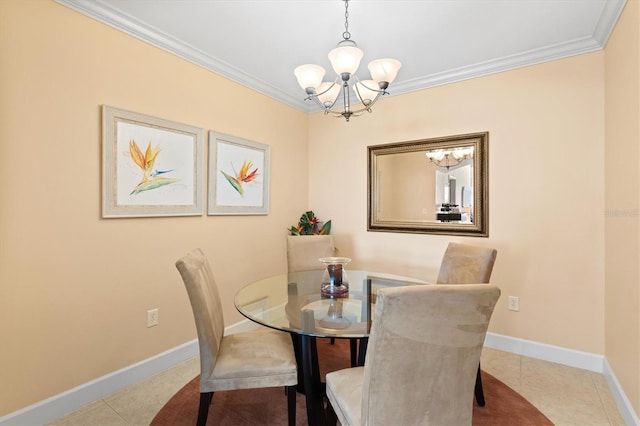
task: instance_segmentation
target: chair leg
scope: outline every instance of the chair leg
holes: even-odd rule
[[[287,386],[285,390],[287,395],[288,407],[288,426],[295,426],[296,422],[296,398],[297,390],[296,392],[297,385]]]
[[[359,339],[359,344],[357,366],[364,366],[366,355],[368,343],[368,337],[363,338]]]
[[[337,422],[337,416],[333,407],[329,401],[327,404],[327,425],[332,426],[336,426]]]
[[[356,367],[358,363],[358,340],[356,339],[350,339],[350,347],[351,363],[351,367]]]
[[[197,421],[197,426],[205,426],[207,421],[209,407],[212,401],[214,392],[208,392],[206,393],[200,393],[200,402]]]
[[[474,391],[476,400],[479,406],[484,407],[486,404],[484,396],[481,378],[481,373],[480,364],[478,367],[475,386],[475,390]]]
[[[330,344],[333,345],[335,344],[335,338],[330,338]]]

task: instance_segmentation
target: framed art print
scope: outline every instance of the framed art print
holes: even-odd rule
[[[210,130],[209,135],[208,215],[265,215],[269,213],[269,185],[270,147],[264,144],[216,132]]]
[[[103,141],[103,175],[102,214],[103,218],[126,217],[203,215],[203,129],[104,105],[102,109]]]

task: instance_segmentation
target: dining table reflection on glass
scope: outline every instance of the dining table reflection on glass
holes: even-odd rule
[[[429,283],[417,279],[395,275],[357,270],[346,270],[343,263],[340,268],[340,281],[332,283],[348,287],[331,296],[326,290],[327,280],[335,280],[336,276],[328,277],[332,262],[328,259],[323,259],[323,263],[327,266],[324,270],[297,272],[279,275],[253,282],[238,291],[235,297],[235,305],[239,312],[251,321],[275,329],[291,333],[298,364],[298,388],[306,397],[308,423],[312,425],[325,423],[326,417],[324,402],[325,393],[319,370],[316,342],[316,338],[351,339],[360,342],[357,360],[352,360],[357,365],[363,365],[377,291],[386,287],[425,284]],[[338,259],[347,258],[333,258],[336,265]]]

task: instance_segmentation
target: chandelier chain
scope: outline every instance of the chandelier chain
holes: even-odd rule
[[[345,2],[345,32],[343,32],[343,39],[345,40],[349,40],[351,35],[349,31],[349,25],[348,20],[349,14],[348,10],[349,4],[349,0],[344,0]]]

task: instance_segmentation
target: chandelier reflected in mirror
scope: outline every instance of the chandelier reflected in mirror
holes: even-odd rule
[[[371,108],[382,95],[389,94],[386,90],[390,83],[394,80],[401,65],[398,60],[387,58],[374,60],[367,65],[372,79],[360,81],[355,74],[359,66],[364,53],[350,37],[348,18],[349,0],[343,0],[345,4],[345,30],[342,35],[343,39],[338,43],[337,47],[329,52],[328,57],[337,76],[333,82],[323,82],[325,69],[319,65],[309,64],[298,66],[294,71],[298,83],[305,91],[308,96],[304,99],[313,101],[322,108],[325,114],[330,114],[336,117],[344,117],[348,123],[351,116],[357,116],[366,111],[371,113]],[[354,110],[351,104],[351,90],[353,90],[356,99],[359,103]],[[341,104],[338,99],[342,99]]]
[[[433,163],[439,167],[445,167],[448,169],[459,164],[463,161],[469,158],[473,158],[473,147],[456,147],[451,149],[440,149],[426,152],[425,155]]]

